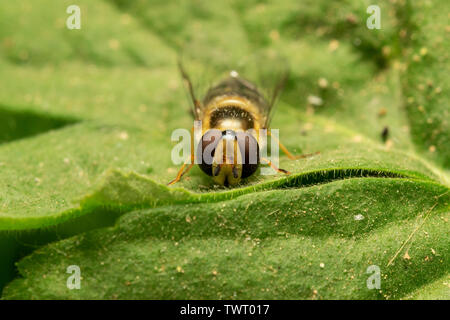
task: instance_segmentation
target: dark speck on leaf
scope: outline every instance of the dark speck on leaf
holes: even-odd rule
[[[381,137],[383,142],[386,142],[389,136],[389,128],[386,126],[385,126],[382,131],[381,133]]]

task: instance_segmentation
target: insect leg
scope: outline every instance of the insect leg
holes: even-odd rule
[[[176,178],[167,184],[168,186],[174,184],[179,181],[180,181],[182,176],[186,174],[194,165],[194,144],[193,146],[194,140],[194,135],[193,137],[194,131],[194,127],[192,127],[191,132],[191,145],[190,158],[190,162],[188,167],[184,172],[184,169],[188,163],[188,160],[185,161],[185,162],[180,169],[178,173]]]
[[[183,175],[185,173],[183,173],[185,166],[186,168],[186,163],[184,163],[180,169],[177,175],[177,177],[167,184],[169,186],[179,181]]]
[[[278,172],[286,174],[290,174],[290,172],[286,170],[279,168],[278,168],[269,160],[267,158],[261,157],[260,160],[263,161],[268,164],[275,170]]]
[[[279,145],[279,146],[288,157],[289,159],[293,160],[302,158],[306,158],[315,155],[320,154],[320,152],[319,151],[314,153],[309,154],[295,155],[294,155],[288,151],[288,149],[276,138],[272,136],[270,130],[267,130],[267,134],[272,137],[272,139],[276,140]]]

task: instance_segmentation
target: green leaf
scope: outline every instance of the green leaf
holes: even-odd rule
[[[399,179],[355,178],[310,187],[252,193],[230,201],[206,204],[183,204],[155,209],[134,211],[124,216],[114,228],[88,233],[47,246],[19,263],[19,270],[25,278],[14,282],[6,290],[4,297],[22,299],[86,298],[91,299],[159,299],[163,298],[235,299],[283,297],[288,299],[329,298],[399,298],[426,283],[442,276],[449,268],[447,240],[442,236],[449,227],[443,221],[450,194],[442,195],[446,188],[427,182],[416,182]],[[79,265],[83,279],[81,290],[67,290],[65,269],[70,265]],[[398,248],[421,222],[424,228],[407,245],[411,260],[395,259],[392,265],[386,266]],[[379,265],[382,271],[382,290],[370,290],[366,288],[367,268],[371,265]]]
[[[450,192],[448,107],[449,103],[447,21],[448,3],[430,5],[425,1],[382,4],[382,30],[370,30],[365,25],[367,3],[355,0],[332,4],[326,1],[211,2],[186,0],[174,5],[165,1],[78,1],[82,16],[82,30],[69,30],[65,27],[66,9],[72,1],[29,0],[19,3],[0,3],[0,158],[0,285],[10,281],[3,294],[4,299],[95,298],[175,298],[398,299],[445,298],[449,266],[447,236]],[[279,165],[292,175],[254,176],[232,189],[214,186],[210,178],[196,167],[178,185],[166,187],[179,169],[171,162],[171,131],[192,126],[188,106],[176,66],[176,57],[187,42],[199,56],[212,57],[225,48],[234,57],[248,56],[258,50],[276,50],[286,57],[291,73],[271,126],[280,129],[280,139],[294,154],[321,152],[318,156],[292,161],[282,156]],[[68,290],[66,267],[76,264],[82,269],[82,290]],[[381,272],[381,290],[367,289],[368,266],[379,265]],[[324,102],[318,107],[308,102],[308,96],[318,96]]]

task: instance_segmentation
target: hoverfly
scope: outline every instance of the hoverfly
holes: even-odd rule
[[[203,93],[203,99],[199,100],[191,77],[186,70],[183,61],[179,58],[178,65],[179,71],[192,104],[192,112],[195,120],[201,120],[202,137],[198,144],[197,155],[201,162],[197,163],[203,172],[210,176],[216,184],[230,186],[238,184],[241,180],[254,174],[261,163],[267,164],[279,173],[290,174],[285,170],[277,167],[268,159],[261,156],[261,149],[263,145],[259,143],[259,129],[267,129],[267,135],[271,136],[269,126],[273,109],[278,97],[284,86],[288,76],[287,68],[276,74],[262,74],[262,68],[271,66],[270,64],[263,65],[257,64],[253,70],[258,74],[257,78],[264,84],[266,90],[264,94],[255,84],[245,77],[235,68],[225,67],[226,73],[221,73],[221,78],[213,84],[210,83]],[[190,157],[181,167],[176,177],[168,185],[178,182],[195,164],[194,140],[191,140],[191,152]],[[277,141],[281,150],[291,159],[297,159],[307,157],[313,154],[295,156],[288,151],[281,142]],[[271,67],[279,67],[283,65],[278,62]],[[269,79],[268,83],[262,79]]]

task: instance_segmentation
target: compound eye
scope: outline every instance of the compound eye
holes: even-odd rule
[[[212,176],[212,164],[214,156],[215,150],[222,137],[222,132],[217,129],[210,129],[205,133],[199,143],[197,150],[197,158],[199,162],[199,166],[204,172],[210,176]]]
[[[241,178],[245,178],[251,176],[258,168],[260,162],[259,147],[257,140],[250,134],[246,132],[237,132],[236,135],[242,158],[242,173]]]

